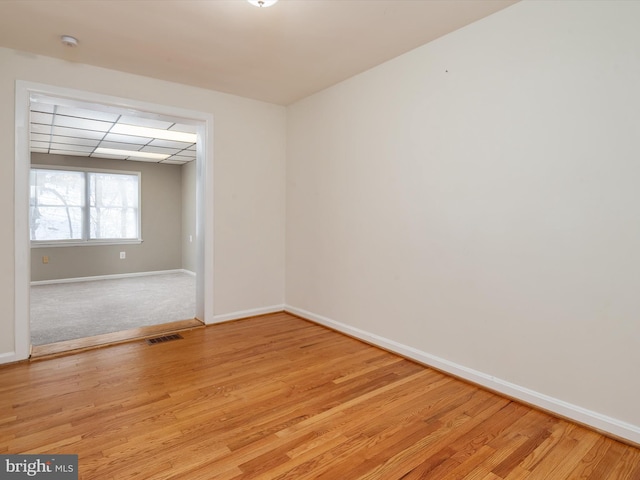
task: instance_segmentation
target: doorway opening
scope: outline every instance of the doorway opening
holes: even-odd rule
[[[212,196],[212,118],[210,114],[24,82],[17,87],[16,107],[16,358],[27,358],[30,354],[43,355],[200,326],[212,317],[211,295],[205,297],[204,292],[212,287],[212,202],[207,202]],[[159,302],[152,297],[163,288],[177,292],[167,281],[181,281],[193,299],[191,310],[177,309],[174,318],[147,319],[137,324],[127,324],[123,315],[101,317],[110,308],[92,309],[102,299],[109,306],[108,289],[127,290],[133,318],[141,316],[134,309],[146,302],[151,306]],[[85,321],[83,328],[66,327],[74,331],[69,339],[57,334],[55,322],[42,337],[42,313],[53,317],[56,297],[75,283],[86,310],[77,316]],[[77,190],[85,193],[80,206],[56,205],[56,178],[62,178],[60,189],[72,189],[63,178],[68,171],[85,180]],[[139,211],[131,193],[124,209],[118,197],[126,188],[114,180],[136,175],[140,178]],[[43,173],[42,185],[34,181],[33,166]],[[132,288],[136,284],[150,287],[137,293]],[[93,336],[82,332],[91,332],[92,323],[97,327]],[[162,131],[166,131],[169,138],[162,138]],[[172,186],[180,185],[178,194]],[[36,342],[35,328],[40,328]],[[96,225],[99,216],[103,224]],[[39,213],[35,222],[33,212]]]

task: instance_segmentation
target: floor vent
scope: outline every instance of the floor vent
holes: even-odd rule
[[[163,336],[146,339],[147,344],[149,345],[153,345],[170,341],[181,339],[183,339],[183,337],[179,334],[173,334],[169,335],[165,335]]]

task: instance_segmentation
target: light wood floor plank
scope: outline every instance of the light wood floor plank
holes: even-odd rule
[[[293,316],[281,313],[184,331],[180,340],[149,346],[142,340],[0,367],[0,453],[77,453],[81,479],[111,479],[302,480],[369,479],[392,480],[442,479],[517,480],[578,478],[604,480],[640,480],[640,450],[562,420]]]

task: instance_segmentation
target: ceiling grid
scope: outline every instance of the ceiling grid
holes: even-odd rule
[[[196,159],[196,142],[195,127],[172,122],[71,107],[46,103],[33,102],[31,109],[31,134],[30,147],[32,152],[54,154],[149,162],[183,165]]]

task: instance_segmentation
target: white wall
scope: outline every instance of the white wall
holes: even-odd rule
[[[282,305],[284,298],[284,189],[286,110],[282,107],[206,90],[113,71],[0,48],[0,214],[5,226],[0,232],[0,303],[3,307],[0,319],[0,357],[13,350],[14,329],[14,162],[15,154],[14,123],[15,81],[21,80],[133,99],[140,101],[212,113],[214,117],[214,269],[214,289],[205,295],[214,295],[214,315],[229,317],[248,311]]]
[[[181,198],[182,210],[181,241],[181,267],[192,272],[196,272],[197,268],[196,225],[196,182],[197,178],[196,171],[196,162],[190,162],[181,166],[182,200]]]
[[[551,2],[525,1],[306,99],[288,108],[286,298],[290,310],[376,342],[640,443],[640,381],[640,91],[640,2]]]

